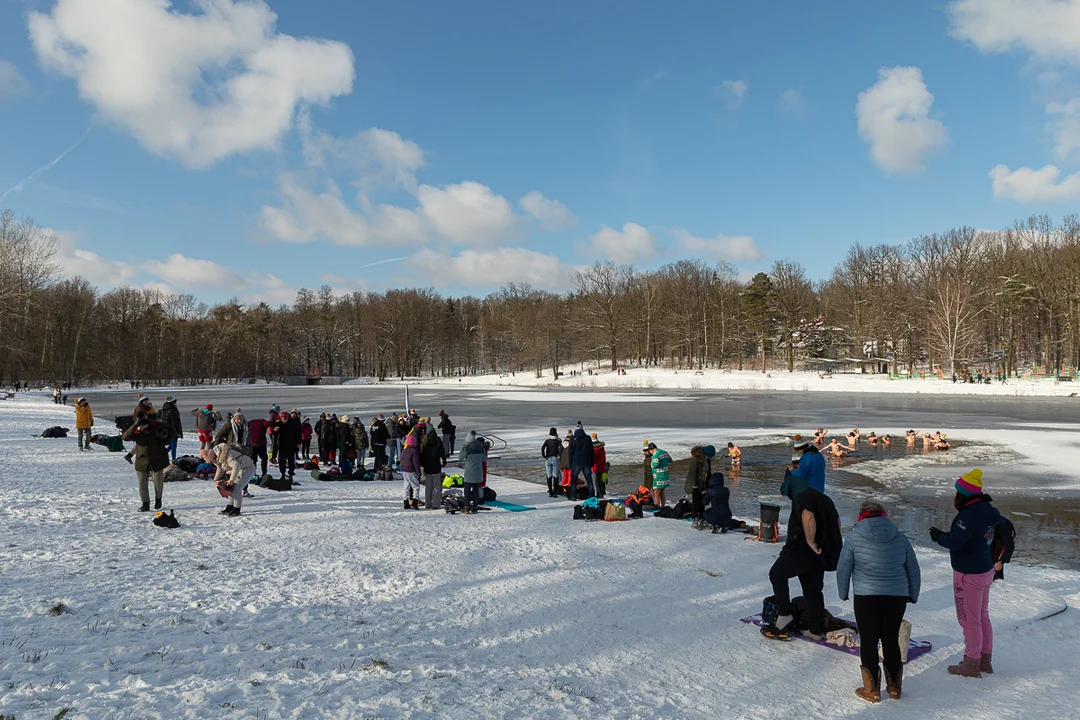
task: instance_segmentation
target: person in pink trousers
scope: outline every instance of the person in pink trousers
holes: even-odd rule
[[[999,511],[993,507],[991,497],[984,493],[981,470],[976,468],[956,480],[954,503],[957,513],[948,532],[931,526],[930,534],[933,541],[950,551],[950,559],[954,573],[953,584],[956,615],[963,632],[965,646],[964,657],[959,664],[947,666],[949,673],[978,679],[983,673],[992,674],[993,630],[988,609],[989,593],[994,577],[994,568],[990,550],[994,535],[994,529],[1001,519]]]

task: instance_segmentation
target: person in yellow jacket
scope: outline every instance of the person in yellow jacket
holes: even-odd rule
[[[91,407],[85,397],[78,398],[75,408],[76,426],[78,437],[78,442],[79,450],[91,450],[90,445],[91,429],[94,423],[94,420]]]

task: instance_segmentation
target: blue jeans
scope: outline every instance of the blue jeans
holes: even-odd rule
[[[177,449],[178,440],[174,438],[167,447],[172,462],[175,462]]]
[[[389,464],[392,469],[397,465],[398,450],[398,440],[393,438],[392,438],[388,444],[389,458]]]
[[[587,497],[591,497],[595,495],[592,473],[591,467],[573,467],[571,471],[571,480],[569,488],[569,499],[572,501],[577,499],[577,479],[580,473],[584,473],[586,483]]]
[[[545,465],[547,478],[558,478],[560,475],[560,462],[558,457],[552,457],[546,459]]]
[[[478,483],[464,483],[464,493],[465,507],[472,509],[478,508],[481,489],[481,485]]]

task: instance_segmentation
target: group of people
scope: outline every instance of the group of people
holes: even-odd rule
[[[829,431],[818,427],[814,437],[814,443],[822,447],[828,456],[834,458],[842,458],[857,450],[861,440],[865,440],[868,445],[875,448],[887,448],[893,445],[893,436],[889,434],[880,435],[873,431],[865,435],[855,428],[848,432],[843,439],[835,435],[828,441]],[[907,430],[905,434],[906,447],[916,447],[920,439],[924,450],[932,450],[943,451],[951,449],[947,436],[939,431],[923,433],[917,430]]]
[[[583,481],[586,497],[604,498],[609,467],[606,457],[605,443],[599,440],[597,434],[588,435],[579,421],[575,429],[567,432],[564,439],[560,440],[557,428],[552,427],[547,438],[541,446],[541,456],[544,460],[548,493],[549,497],[556,497],[564,493],[569,500],[577,502],[579,483]]]

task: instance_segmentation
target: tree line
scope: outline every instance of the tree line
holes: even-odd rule
[[[1069,215],[1056,225],[1048,216],[1033,216],[999,232],[962,227],[918,237],[905,244],[853,245],[826,280],[812,281],[798,261],[779,260],[744,283],[730,265],[686,258],[651,271],[608,262],[574,273],[570,292],[556,293],[512,283],[485,297],[445,297],[431,289],[399,289],[338,295],[329,287],[299,290],[292,305],[243,304],[235,299],[209,306],[193,296],[125,286],[102,293],[81,277],[61,277],[55,238],[49,231],[7,210],[0,214],[0,383],[96,383],[134,379],[155,383],[212,383],[227,379],[299,376],[376,377],[453,376],[502,372],[535,372],[539,378],[573,366],[770,369],[823,368],[830,359],[877,372],[958,372],[969,368],[1013,375],[1037,366],[1047,373],[1075,370],[1080,352],[1080,217]]]

